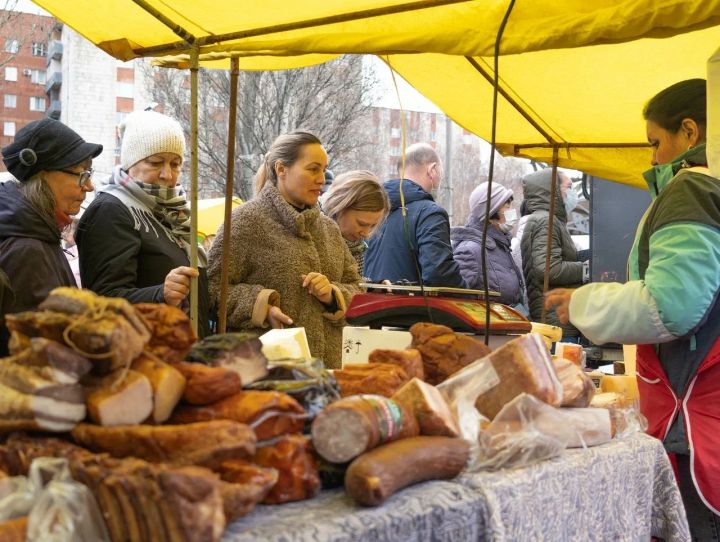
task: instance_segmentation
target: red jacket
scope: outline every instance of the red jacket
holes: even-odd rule
[[[648,433],[663,441],[679,412],[682,415],[689,443],[691,470],[694,484],[704,503],[720,516],[720,421],[720,339],[718,339],[702,362],[696,374],[690,382],[684,396],[678,397],[673,391],[657,356],[653,345],[638,345],[637,354],[637,375],[640,397],[640,409],[648,420]]]

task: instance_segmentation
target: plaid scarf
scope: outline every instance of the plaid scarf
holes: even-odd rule
[[[120,166],[116,166],[110,178],[98,191],[111,194],[119,199],[129,210],[135,222],[135,230],[143,229],[148,233],[151,229],[158,238],[160,233],[156,227],[158,223],[167,238],[185,250],[189,259],[190,253],[190,236],[191,230],[190,221],[191,211],[182,186],[179,184],[174,187],[166,187],[141,182],[129,176]],[[198,245],[198,263],[199,267],[205,267],[207,262],[206,255],[202,247]]]

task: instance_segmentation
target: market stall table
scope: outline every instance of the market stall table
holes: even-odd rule
[[[669,542],[690,540],[681,499],[668,458],[660,441],[639,433],[632,437],[585,450],[568,450],[562,457],[522,469],[466,474],[453,481],[424,483],[401,491],[379,508],[363,508],[357,505],[341,490],[326,491],[313,500],[277,506],[260,506],[250,515],[230,525],[222,540],[237,542],[252,541],[416,541],[423,540],[444,541],[484,540],[503,541],[528,540],[582,540],[649,541],[651,534]]]

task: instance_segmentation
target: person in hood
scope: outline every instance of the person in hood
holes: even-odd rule
[[[429,144],[420,143],[409,146],[405,153],[404,178],[386,181],[384,187],[390,199],[391,209],[389,215],[375,235],[370,238],[365,258],[364,274],[374,282],[387,280],[391,282],[406,281],[427,286],[466,287],[458,266],[453,257],[450,235],[450,226],[447,212],[436,203],[431,193],[439,187],[443,174],[442,162],[434,149]],[[398,166],[399,173],[402,168],[401,162]]]
[[[654,96],[644,108],[647,137],[652,147],[652,168],[644,173],[653,201],[640,223],[628,262],[629,280],[625,283],[594,283],[575,290],[561,289],[547,292],[546,306],[554,308],[563,322],[571,322],[595,343],[637,344],[637,372],[641,411],[648,420],[648,433],[662,440],[666,449],[676,459],[678,480],[693,540],[716,540],[720,531],[720,316],[720,180],[711,176],[707,166],[706,147],[706,82],[701,78],[676,83]]]
[[[188,298],[191,277],[198,277],[198,334],[202,337],[210,334],[210,301],[205,270],[207,258],[203,248],[198,246],[198,270],[190,266],[190,242],[198,242],[190,238],[190,207],[180,181],[185,145],[184,131],[176,120],[154,111],[140,111],[129,114],[120,126],[121,136],[120,162],[81,218],[76,234],[82,285],[101,295],[125,298],[132,303],[163,303],[189,310]]]
[[[530,320],[540,322],[544,303],[543,294],[551,195],[552,169],[546,168],[529,174],[524,177],[524,200],[529,215],[520,241],[523,270],[529,300]],[[571,180],[564,172],[557,171],[558,188],[556,192],[556,200],[550,256],[549,288],[581,286],[585,280],[587,264],[578,260],[577,251],[567,227],[567,207],[568,194],[572,193]],[[564,338],[575,338],[579,336],[578,330],[571,324],[562,324]],[[551,310],[546,312],[546,323],[558,326],[562,325],[556,314]]]
[[[221,288],[221,264],[224,243],[230,243],[227,326],[236,330],[248,330],[261,333],[268,329],[295,326],[304,326],[312,355],[322,359],[329,368],[339,368],[341,364],[342,336],[346,310],[354,294],[358,293],[360,278],[355,261],[347,247],[336,222],[321,213],[318,204],[328,159],[327,154],[319,139],[312,133],[299,131],[279,136],[268,150],[256,175],[256,197],[233,211],[230,238],[226,240],[221,227],[211,250],[209,272],[212,295],[218,301]]]
[[[351,253],[358,264],[358,271],[362,276],[364,264],[364,254],[368,247],[367,240],[389,212],[390,202],[376,175],[369,171],[361,170],[352,170],[339,175],[322,198],[322,209],[325,214],[335,220]]]
[[[35,309],[47,296],[52,289],[61,286],[77,286],[61,244],[61,233],[72,221],[71,217],[79,212],[88,192],[94,190],[92,179],[92,160],[102,152],[102,145],[87,142],[74,131],[55,119],[46,118],[30,123],[18,131],[12,143],[2,149],[3,163],[15,179],[0,184],[0,268],[7,276],[7,291],[3,293],[3,300],[12,297],[12,303],[4,308],[9,312],[17,312]],[[0,340],[0,352],[7,353],[7,331],[3,325]]]
[[[491,190],[490,209],[487,241],[485,245],[486,255],[488,289],[500,293],[500,298],[495,298],[498,302],[511,306],[527,317],[528,311],[525,305],[525,288],[522,273],[513,260],[511,250],[512,229],[517,224],[517,211],[512,207],[513,191],[497,183],[493,183]],[[451,237],[454,257],[460,268],[461,273],[469,288],[480,290],[484,288],[482,256],[484,222],[486,218],[488,183],[482,183],[475,188],[469,197],[470,213],[465,226],[452,228]]]

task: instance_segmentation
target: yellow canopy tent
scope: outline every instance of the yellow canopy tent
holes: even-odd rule
[[[345,0],[341,2],[310,0],[305,2],[232,0],[109,0],[99,4],[93,0],[37,0],[38,4],[112,55],[122,59],[153,55],[164,66],[189,67],[193,47],[204,66],[230,69],[229,55],[239,56],[239,69],[288,69],[324,62],[342,53],[373,53],[381,55],[399,73],[461,126],[489,141],[490,135],[492,56],[496,32],[509,2],[494,0]],[[552,146],[560,146],[558,164],[639,187],[649,159],[640,113],[644,101],[661,89],[681,79],[704,76],[705,61],[720,44],[720,0],[539,0],[516,2],[502,40],[501,93],[498,114],[498,150],[505,155],[524,156],[547,162],[552,161]]]
[[[192,96],[192,158],[191,201],[194,208],[197,197],[197,71],[201,57],[217,61],[218,56],[261,57],[250,62],[262,70],[262,56],[283,58],[270,60],[269,68],[292,68],[323,60],[314,54],[371,53],[390,56],[388,61],[462,125],[486,138],[491,126],[486,116],[489,91],[478,84],[488,77],[487,59],[493,52],[497,30],[509,2],[497,0],[345,0],[341,2],[268,0],[261,3],[252,0],[119,0],[35,0],[38,4],[116,58],[155,57],[189,54]],[[522,70],[503,72],[503,92],[515,106],[504,105],[499,124],[508,123],[500,137],[501,151],[540,157],[544,153],[537,143],[557,149],[567,142],[601,146],[570,148],[556,162],[633,184],[640,160],[624,143],[642,144],[644,138],[634,125],[630,130],[625,119],[637,118],[638,103],[668,83],[687,76],[673,71],[678,65],[692,66],[686,56],[698,44],[682,40],[669,44],[680,34],[708,29],[709,34],[694,34],[712,41],[712,47],[701,46],[702,61],[697,63],[698,72],[718,42],[713,28],[720,24],[720,0],[551,0],[518,1],[501,42],[503,58],[502,70],[516,63]],[[581,97],[555,92],[551,73],[559,87],[572,78],[599,89],[596,94]],[[652,43],[664,43],[674,53],[654,71],[644,70],[656,56]],[[614,58],[604,55],[600,44],[616,44],[627,42]],[[601,89],[606,79],[621,84],[622,93],[605,94]],[[627,132],[599,127],[622,119]],[[536,134],[523,126],[513,109],[532,124]],[[533,84],[532,74],[547,81],[545,86]],[[535,145],[535,151],[516,146],[517,142]],[[192,231],[197,232],[197,216],[193,212]],[[608,115],[610,96],[616,105]],[[192,297],[196,300],[197,284],[193,282]],[[194,245],[190,261],[197,263]],[[532,57],[533,51],[548,51],[541,55]],[[634,84],[641,76],[646,86]]]
[[[198,219],[197,232],[198,236],[206,237],[210,235],[215,235],[218,229],[225,219],[225,203],[226,199],[223,197],[197,201],[197,211]],[[234,197],[232,200],[232,207],[234,208],[243,203],[240,198]]]

